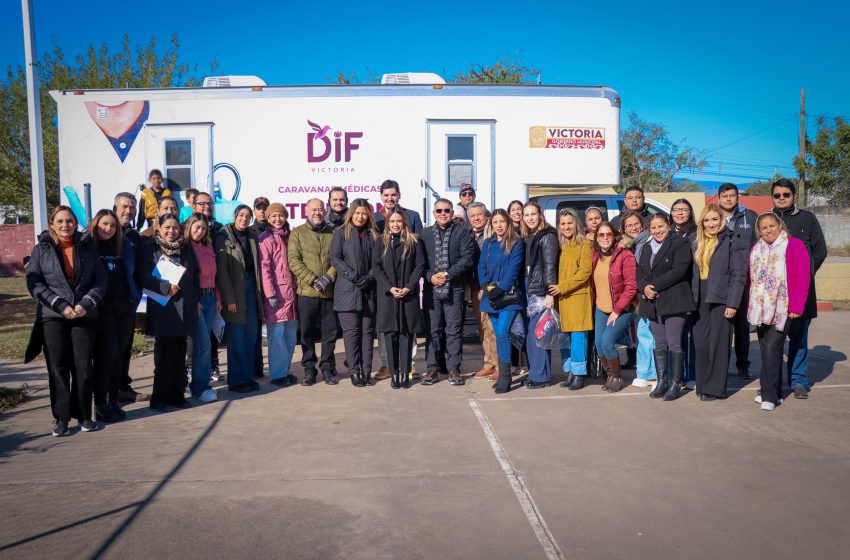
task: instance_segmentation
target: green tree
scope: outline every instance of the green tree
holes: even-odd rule
[[[540,71],[515,60],[511,56],[506,56],[489,65],[477,64],[470,64],[465,72],[457,72],[451,82],[456,83],[489,84],[512,84],[527,83],[539,75]]]
[[[777,173],[773,178],[766,181],[758,181],[751,183],[743,194],[750,196],[767,196],[771,195],[772,184],[777,180],[784,178],[781,174]],[[796,179],[791,179],[794,184],[798,184]]]
[[[85,54],[75,56],[72,62],[67,61],[62,50],[54,41],[50,52],[43,54],[39,63],[44,163],[48,205],[58,204],[59,196],[57,108],[49,94],[50,90],[125,88],[191,87],[199,84],[198,66],[178,62],[179,46],[177,34],[173,34],[168,46],[160,53],[154,37],[144,46],[133,46],[128,36],[124,36],[119,51],[112,54],[105,43],[98,48],[90,44]],[[8,68],[6,76],[0,83],[0,202],[31,210],[31,186],[25,69],[21,66]],[[217,64],[214,60],[210,65],[210,73],[217,72]]]
[[[677,145],[670,139],[666,130],[662,125],[641,120],[635,111],[629,114],[629,124],[621,133],[621,170],[623,187],[634,185],[640,186],[644,191],[655,192],[675,190],[674,178],[677,174],[686,169],[696,172],[701,171],[706,163],[705,154],[693,147]]]
[[[828,205],[845,207],[850,205],[850,125],[844,118],[836,117],[830,123],[824,116],[817,119],[817,133],[814,140],[806,139],[806,158],[795,157],[793,161],[798,174],[805,173],[808,194],[826,197]]]

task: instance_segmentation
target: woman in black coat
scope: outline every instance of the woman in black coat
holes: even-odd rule
[[[665,214],[653,214],[650,220],[651,240],[642,248],[638,270],[638,287],[641,298],[639,313],[648,318],[655,342],[654,357],[656,372],[656,386],[650,394],[651,398],[663,397],[664,401],[676,400],[680,395],[684,356],[681,343],[688,313],[695,309],[690,287],[692,258],[691,251],[686,239],[671,232],[669,220]],[[669,350],[671,357],[671,381],[667,375],[667,356]]]
[[[726,225],[724,213],[718,205],[710,204],[704,208],[697,223],[697,243],[694,253],[692,296],[697,305],[698,312],[693,331],[696,354],[696,389],[702,401],[710,401],[723,397],[726,391],[727,375],[733,331],[732,321],[737,314],[746,285],[749,262],[749,244]]]
[[[524,204],[521,230],[525,246],[525,261],[526,293],[529,300],[535,296],[544,300],[544,307],[529,317],[528,330],[526,337],[526,347],[529,365],[529,380],[527,385],[529,389],[536,389],[548,386],[551,380],[551,351],[538,346],[535,339],[534,330],[544,310],[553,308],[555,304],[554,296],[549,295],[549,288],[558,284],[558,274],[560,251],[556,230],[546,222],[541,208],[535,201]]]
[[[355,199],[347,212],[342,226],[334,232],[330,249],[330,262],[338,274],[334,287],[334,300],[333,309],[337,312],[342,329],[349,374],[353,385],[361,387],[371,384],[371,373],[376,305],[375,301],[374,278],[372,270],[372,249],[376,243],[377,231],[372,213],[366,199]]]
[[[392,377],[391,388],[409,387],[409,375],[412,361],[411,350],[417,333],[422,332],[420,300],[420,284],[426,264],[425,248],[422,242],[411,230],[404,212],[392,212],[388,218],[381,242],[375,245],[372,255],[373,271],[376,283],[377,301],[377,331],[384,334],[387,353],[387,363]]]
[[[69,435],[68,425],[72,416],[79,421],[81,430],[86,432],[98,429],[98,425],[92,420],[92,386],[91,361],[95,338],[97,313],[106,289],[106,275],[95,250],[77,231],[78,224],[70,207],[59,205],[50,214],[47,231],[41,234],[28,262],[26,279],[29,292],[38,303],[34,329],[41,329],[48,376],[51,407],[54,418],[53,436]]]
[[[143,289],[149,291],[147,303],[147,326],[149,334],[155,336],[154,360],[155,364],[153,392],[150,401],[150,409],[164,412],[169,405],[185,409],[191,406],[185,398],[184,393],[187,385],[186,364],[187,337],[195,332],[197,319],[201,310],[199,301],[200,293],[197,263],[193,251],[182,235],[180,224],[176,216],[168,214],[158,218],[158,227],[152,242],[145,245],[140,255],[139,266],[140,281]],[[176,285],[155,275],[156,266],[162,256],[186,269]],[[154,300],[150,293],[169,297],[164,305]]]

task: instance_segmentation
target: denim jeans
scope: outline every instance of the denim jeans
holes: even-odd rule
[[[282,379],[290,373],[292,359],[296,343],[298,323],[296,320],[292,320],[275,323],[266,324],[267,333],[269,368],[270,380]]]
[[[510,340],[510,329],[516,316],[519,311],[513,310],[503,310],[498,313],[488,313],[495,334],[498,358],[500,362],[511,363],[511,352],[512,346]]]
[[[811,387],[808,375],[808,333],[811,322],[811,318],[798,318],[796,319],[787,319],[791,322],[788,332],[789,344],[787,369],[789,386],[793,388],[801,387],[809,390]]]
[[[587,347],[588,341],[587,332],[581,331],[569,332],[569,348],[562,348],[560,352],[561,354],[562,365],[564,373],[572,373],[577,376],[587,376]]]
[[[227,379],[229,387],[234,387],[255,380],[255,342],[259,332],[259,327],[255,289],[255,281],[250,277],[246,282],[246,311],[247,319],[246,324],[227,323],[227,352],[228,362]]]
[[[619,356],[615,346],[616,342],[630,323],[632,315],[632,311],[624,311],[616,320],[613,325],[607,325],[607,322],[609,314],[602,311],[597,307],[594,307],[594,341],[598,354],[608,359],[618,358]]]
[[[211,339],[212,323],[217,312],[216,307],[216,298],[215,293],[202,292],[200,299],[202,310],[198,318],[196,331],[192,338],[192,380],[190,386],[192,396],[198,398],[204,391],[208,389],[211,376]]]
[[[551,379],[551,351],[538,346],[535,339],[534,330],[543,312],[543,310],[530,318],[526,339],[526,350],[528,355],[529,367],[529,380],[535,382],[549,382]]]
[[[654,357],[655,341],[650,326],[650,322],[648,318],[641,316],[635,315],[637,326],[636,330],[638,341],[636,351],[636,378],[646,380],[655,380],[656,376],[655,361]]]

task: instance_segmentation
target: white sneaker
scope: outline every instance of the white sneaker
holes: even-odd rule
[[[758,393],[754,398],[754,402],[760,404],[762,403],[762,398],[760,393]]]
[[[199,401],[204,403],[213,402],[217,400],[217,392],[212,389],[206,389],[201,395],[198,399]]]
[[[214,382],[218,382],[220,379],[220,373],[218,368],[214,368],[211,373],[211,381]]]
[[[775,407],[774,403],[768,402],[762,402],[761,405],[760,409],[763,411],[774,411]]]
[[[634,387],[639,388],[645,388],[649,386],[650,382],[647,380],[639,378],[635,378],[632,383],[631,385]]]

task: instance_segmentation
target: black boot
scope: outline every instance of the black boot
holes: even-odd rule
[[[409,380],[410,378],[410,374],[409,372],[405,372],[401,374],[401,386],[407,390],[410,386]]]
[[[664,395],[668,388],[667,376],[667,351],[665,347],[664,349],[655,349],[653,350],[656,372],[656,385],[649,395],[652,398],[660,398]]]
[[[576,376],[571,372],[569,372],[566,377],[567,378],[558,385],[561,387],[567,388],[573,383]]]
[[[508,393],[511,389],[510,362],[500,362],[498,364],[499,377],[495,389],[496,394]]]
[[[574,375],[572,380],[568,387],[569,390],[577,390],[582,388],[584,384],[585,376]]]
[[[621,367],[624,369],[635,369],[636,365],[636,348],[630,347],[626,347],[627,362]]]
[[[394,389],[399,389],[401,386],[399,373],[394,371],[391,375],[391,388]]]
[[[684,352],[671,352],[671,370],[672,382],[670,386],[663,396],[663,401],[670,401],[678,399],[681,394],[680,386],[683,375],[683,370]]]

